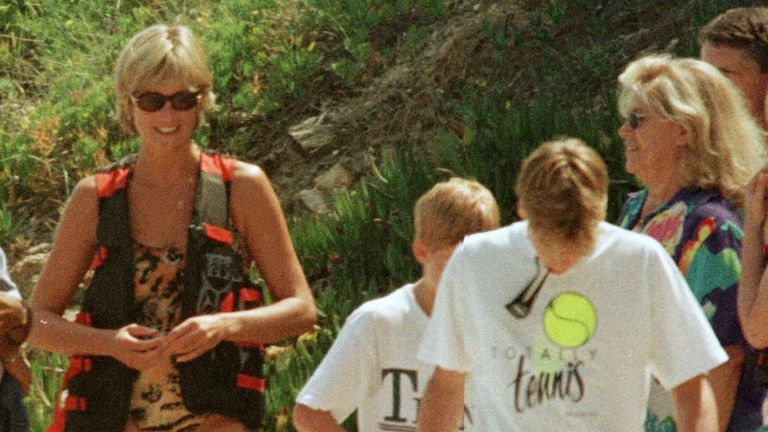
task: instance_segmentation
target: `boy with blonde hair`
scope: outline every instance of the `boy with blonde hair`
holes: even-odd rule
[[[455,251],[442,276],[433,313],[417,358],[437,366],[422,400],[418,431],[450,431],[459,423],[465,382],[475,397],[474,429],[485,431],[643,431],[651,372],[673,393],[676,402],[679,431],[716,431],[717,417],[712,390],[705,373],[728,359],[673,260],[655,240],[605,223],[608,183],[607,168],[598,154],[578,139],[564,138],[541,145],[524,162],[516,184],[520,216],[527,219],[504,228],[467,237]]]
[[[490,191],[476,181],[454,178],[437,184],[417,201],[414,215],[415,239],[412,244],[413,255],[422,266],[422,278],[412,284],[408,284],[382,298],[366,302],[350,315],[329,352],[297,398],[293,414],[294,425],[300,432],[343,431],[340,424],[356,409],[359,432],[390,430],[414,430],[420,398],[434,367],[416,360],[416,351],[432,311],[436,288],[445,264],[458,243],[468,234],[498,228],[500,218],[498,206]],[[470,430],[471,418],[467,416],[464,430]]]

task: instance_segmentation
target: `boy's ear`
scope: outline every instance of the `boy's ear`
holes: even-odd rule
[[[412,242],[411,249],[412,247],[412,253],[417,262],[422,265],[426,263],[429,250],[428,246],[422,241],[417,239]]]
[[[524,206],[522,200],[518,199],[516,203],[516,211],[518,216],[521,220],[525,220],[526,219],[526,215]]]

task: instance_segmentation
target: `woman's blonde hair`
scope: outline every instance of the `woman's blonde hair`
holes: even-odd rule
[[[619,77],[619,91],[618,108],[621,115],[625,116],[639,105],[646,107],[651,115],[673,120],[685,129],[690,139],[683,153],[680,176],[683,185],[717,189],[722,195],[737,205],[743,204],[743,189],[752,177],[764,165],[765,151],[765,140],[763,132],[752,116],[745,101],[734,84],[715,67],[703,61],[692,59],[674,58],[668,55],[655,54],[644,57],[630,63]]]
[[[585,253],[592,249],[596,241],[599,222],[605,219],[607,206],[609,177],[606,165],[598,153],[579,139],[564,137],[542,144],[525,159],[515,185],[515,190],[518,198],[521,202],[530,227],[540,238],[567,245],[580,253]]]
[[[415,238],[423,242],[432,250],[457,244],[462,241],[465,236],[473,233],[494,229],[500,227],[500,214],[498,205],[493,195],[488,189],[478,182],[456,177],[437,184],[417,200],[414,211],[414,220]]]
[[[144,29],[133,37],[119,54],[115,69],[115,90],[117,102],[117,114],[118,120],[125,130],[132,134],[137,132],[132,116],[132,95],[144,92],[168,80],[175,80],[201,93],[198,126],[204,123],[204,113],[215,105],[215,96],[212,91],[212,75],[207,62],[207,58],[198,39],[186,26],[170,26],[157,24]]]

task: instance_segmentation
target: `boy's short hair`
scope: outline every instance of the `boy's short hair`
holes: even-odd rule
[[[117,105],[117,118],[122,127],[131,134],[137,133],[132,117],[131,94],[144,92],[168,79],[178,80],[182,84],[195,89],[201,93],[198,126],[204,123],[204,113],[215,105],[215,96],[212,90],[212,73],[207,62],[207,58],[199,41],[189,28],[180,25],[172,26],[157,24],[143,30],[134,36],[122,50],[117,60],[114,74]]]
[[[549,240],[564,241],[575,248],[585,252],[591,250],[597,237],[598,223],[605,219],[607,204],[609,178],[606,165],[598,153],[579,139],[565,137],[543,143],[524,161],[516,182],[515,191],[524,208],[529,227],[542,237]]]
[[[496,201],[492,193],[481,184],[475,181],[454,177],[447,181],[438,183],[418,199],[414,211],[414,220],[415,238],[423,242],[432,250],[457,244],[462,241],[465,236],[474,233],[494,229],[500,227],[500,212]]]
[[[743,50],[760,66],[761,72],[768,73],[768,7],[745,7],[731,9],[718,16],[699,30],[699,42],[702,46],[706,43],[714,45],[720,45]]]

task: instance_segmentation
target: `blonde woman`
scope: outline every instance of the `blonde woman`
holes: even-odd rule
[[[244,431],[258,427],[262,415],[264,386],[260,346],[310,329],[316,318],[311,292],[292,246],[280,206],[267,176],[259,167],[198,149],[190,138],[214,102],[211,74],[198,41],[187,27],[155,25],[135,35],[120,54],[114,75],[118,118],[127,131],[139,135],[140,152],[78,182],[59,224],[53,248],[31,301],[35,316],[30,343],[39,348],[70,355],[70,365],[53,430],[115,432],[149,430]],[[61,316],[90,265],[95,271],[76,322],[69,322]],[[259,267],[274,303],[262,306],[262,292],[248,277],[252,263]]]
[[[740,272],[739,257],[743,234],[738,209],[744,202],[743,189],[764,163],[764,141],[760,128],[751,115],[744,100],[732,82],[710,64],[698,60],[673,58],[666,55],[650,55],[630,63],[619,77],[619,111],[626,120],[618,131],[625,143],[625,169],[644,185],[644,189],[629,195],[619,222],[621,226],[651,236],[660,242],[678,265],[708,318],[720,342],[729,354],[730,361],[709,373],[717,401],[720,430],[734,431],[757,431],[762,425],[761,407],[765,394],[755,383],[753,370],[743,367],[743,359],[750,349],[739,326],[737,311],[737,286]],[[651,393],[647,431],[669,430],[672,423],[672,404],[665,392],[655,385]]]

